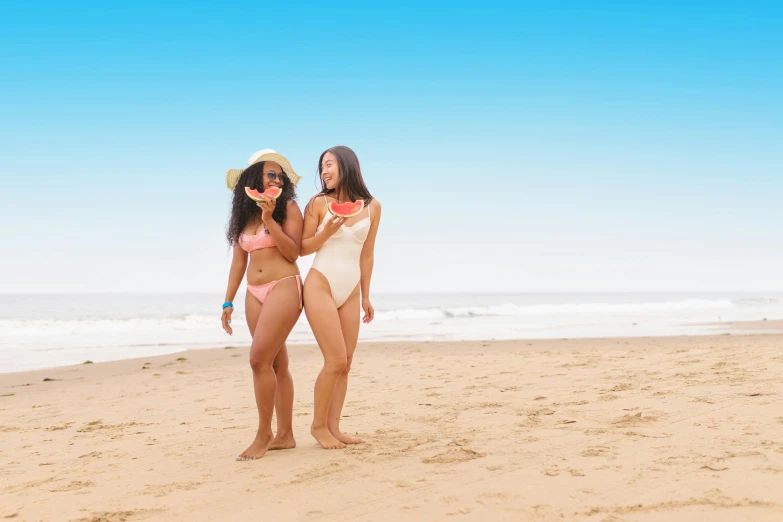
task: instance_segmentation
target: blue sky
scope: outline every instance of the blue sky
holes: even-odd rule
[[[373,286],[376,291],[783,291],[783,246],[778,228],[783,218],[783,66],[783,9],[773,2],[659,2],[649,5],[614,2],[399,2],[391,3],[143,2],[110,6],[97,2],[0,3],[0,216],[2,226],[0,292],[53,291],[224,291],[230,257],[223,236],[231,196],[222,182],[226,169],[243,166],[253,151],[271,147],[288,156],[303,179],[298,189],[302,206],[315,191],[316,160],[326,147],[343,143],[358,152],[368,186],[384,207]]]

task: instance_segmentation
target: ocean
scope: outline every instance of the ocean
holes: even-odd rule
[[[544,294],[434,294],[411,295],[379,294],[372,296],[377,315],[373,323],[361,326],[360,342],[385,341],[492,340],[705,334],[726,331],[712,323],[783,318],[783,294],[582,293],[578,294],[550,293]],[[0,295],[0,373],[76,364],[89,360],[96,362],[159,355],[192,349],[250,345],[251,338],[244,319],[244,291],[239,291],[232,323],[234,335],[229,337],[220,326],[222,294],[59,294]],[[312,343],[314,339],[303,313],[289,338],[289,344]]]

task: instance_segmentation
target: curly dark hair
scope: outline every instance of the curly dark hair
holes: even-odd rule
[[[248,197],[245,191],[245,186],[263,193],[263,171],[265,162],[260,162],[252,165],[243,171],[234,189],[231,213],[226,233],[227,239],[230,245],[236,244],[241,233],[249,223],[261,219],[261,210],[253,200]],[[272,215],[273,219],[282,226],[286,219],[288,201],[296,199],[295,187],[287,176],[285,176],[281,194],[277,199],[275,208]]]

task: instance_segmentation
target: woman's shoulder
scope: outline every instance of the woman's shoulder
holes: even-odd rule
[[[316,220],[320,220],[322,216],[326,214],[326,203],[323,195],[317,194],[311,198],[306,205],[303,213],[306,219],[308,215],[316,219]]]
[[[289,216],[295,216],[293,215],[299,216],[300,220],[302,217],[302,211],[299,206],[297,202],[293,199],[289,199],[286,203],[286,215]]]
[[[313,209],[321,208],[326,206],[325,196],[320,194],[315,194],[317,195],[312,196],[308,202],[306,207]]]

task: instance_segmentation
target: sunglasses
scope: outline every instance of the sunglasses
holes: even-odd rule
[[[282,183],[283,183],[288,179],[285,173],[277,173],[273,171],[269,171],[266,175],[269,182],[270,181],[278,180]]]

